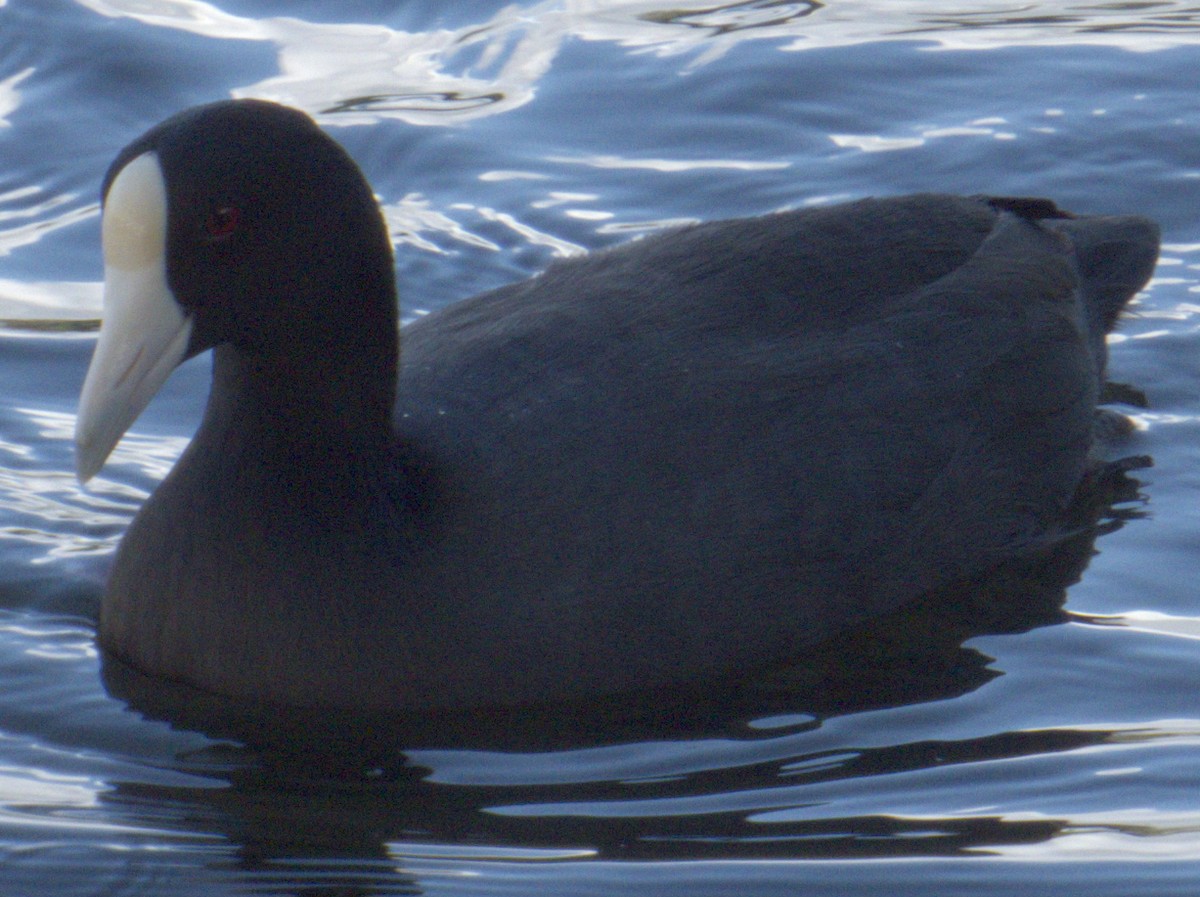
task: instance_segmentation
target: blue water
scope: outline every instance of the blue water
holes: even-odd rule
[[[177,0],[0,0],[0,612],[0,894],[683,894],[1196,894],[1200,870],[1200,676],[1199,513],[1200,109],[1200,13],[1186,3],[1094,4],[940,2],[700,3],[297,2],[289,3]],[[69,437],[99,308],[97,185],[113,153],[152,123],[188,104],[232,95],[272,97],[317,113],[369,174],[392,225],[405,318],[536,271],[556,257],[621,241],[666,225],[867,195],[923,190],[1048,195],[1078,212],[1135,211],[1157,218],[1166,232],[1162,266],[1112,343],[1111,378],[1143,389],[1150,401],[1123,453],[1152,456],[1155,466],[1134,472],[1093,547],[955,611],[889,623],[838,657],[800,668],[739,701],[704,703],[632,722],[485,720],[456,733],[412,735],[386,762],[327,764],[165,722],[106,690],[91,637],[106,562],[137,506],[188,440],[207,387],[204,358],[181,368],[86,492],[76,485]]]

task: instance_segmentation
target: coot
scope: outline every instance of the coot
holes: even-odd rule
[[[77,434],[80,479],[89,478],[179,361],[213,348],[213,390],[196,437],[124,535],[103,601],[98,639],[105,650],[144,672],[227,696],[296,707],[413,712],[550,702],[705,680],[804,656],[805,649],[943,585],[1045,544],[1090,463],[1108,330],[1155,265],[1158,230],[1142,217],[1072,217],[1047,201],[916,194],[688,227],[554,265],[538,277],[459,302],[399,330],[391,243],[370,188],[348,154],[301,112],[259,101],[227,101],[190,109],[150,130],[118,155],[104,182],[105,317],[82,395]]]

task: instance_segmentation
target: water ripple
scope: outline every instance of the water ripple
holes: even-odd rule
[[[32,75],[35,69],[30,66],[0,81],[0,127],[12,127],[8,117],[20,104],[20,95],[17,89],[18,85]]]
[[[532,100],[534,88],[568,40],[605,41],[663,56],[690,54],[689,69],[711,63],[745,40],[792,40],[782,48],[793,51],[860,44],[895,38],[923,39],[949,50],[1062,43],[1110,45],[1137,51],[1163,49],[1193,42],[1200,29],[1200,12],[1181,3],[1096,5],[1067,14],[1051,0],[1014,7],[1008,2],[975,2],[971,11],[948,15],[943,4],[925,0],[826,4],[814,2],[787,3],[764,0],[717,4],[700,0],[681,0],[665,10],[660,3],[602,0],[564,5],[556,0],[504,8],[488,20],[457,28],[411,33],[377,24],[314,23],[295,18],[252,18],[236,16],[201,0],[76,0],[99,15],[226,40],[271,42],[278,47],[279,75],[237,88],[233,94],[273,99],[324,114],[330,124],[360,124],[391,117],[425,125],[449,118],[463,120],[512,110]],[[475,64],[456,72],[466,54]]]
[[[100,207],[95,203],[74,207],[62,208],[77,200],[76,194],[70,193],[44,197],[40,187],[27,187],[0,194],[0,257],[8,255],[17,249],[31,245],[56,230],[73,226],[98,216]],[[23,204],[15,208],[4,208],[19,200]]]
[[[0,356],[9,390],[0,400],[0,682],[0,891],[7,893],[555,893],[794,893],[819,880],[845,893],[938,892],[938,885],[993,894],[1030,892],[996,870],[1060,863],[1063,894],[1153,893],[1166,860],[1193,863],[1200,844],[1194,784],[1200,736],[1194,696],[1200,632],[1191,580],[1197,539],[1200,244],[1189,200],[1198,177],[1189,130],[1195,52],[1132,53],[1195,45],[1200,11],[1179,2],[1091,4],[853,0],[842,2],[587,0],[451,5],[432,0],[401,4],[310,4],[256,19],[266,4],[172,0],[2,1],[8,68],[0,68],[0,118],[6,161],[0,187]],[[1141,209],[1163,220],[1169,235],[1160,272],[1112,343],[1112,370],[1149,394],[1133,447],[1156,457],[1135,499],[1146,519],[1102,539],[1087,575],[1070,589],[1077,624],[980,636],[956,647],[932,697],[878,700],[874,689],[926,671],[929,638],[900,674],[848,671],[853,696],[870,695],[875,709],[821,709],[791,693],[693,728],[674,713],[652,731],[563,733],[574,720],[557,720],[547,744],[514,743],[524,720],[474,721],[466,737],[397,741],[390,766],[352,771],[216,740],[110,693],[93,638],[103,568],[134,511],[184,446],[208,383],[207,369],[180,370],[86,491],[72,477],[73,407],[102,303],[94,186],[116,148],[155,119],[191,102],[230,94],[272,97],[305,107],[328,125],[386,124],[338,132],[380,192],[398,254],[404,305],[433,307],[539,270],[549,258],[684,222],[904,189],[1049,190],[1073,208]],[[1105,858],[1137,861],[1122,893]],[[953,881],[938,861],[959,861]]]

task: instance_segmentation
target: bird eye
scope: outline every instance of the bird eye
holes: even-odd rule
[[[240,212],[236,207],[228,206],[220,206],[211,210],[205,222],[205,231],[211,239],[221,239],[229,236],[237,229],[240,219]]]

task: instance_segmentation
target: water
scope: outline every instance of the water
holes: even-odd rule
[[[596,0],[572,3],[309,2],[289,4],[180,0],[0,1],[0,555],[0,890],[5,894],[863,894],[1194,894],[1200,867],[1200,613],[1195,592],[1200,259],[1195,71],[1200,63],[1200,12],[1183,3],[1081,5],[936,2],[716,3]],[[91,636],[105,564],[136,507],[187,441],[207,385],[203,358],[179,371],[86,493],[74,482],[69,431],[99,307],[97,184],[113,153],[144,128],[183,106],[228,95],[273,97],[319,113],[370,176],[391,221],[406,318],[536,271],[552,259],[668,225],[866,195],[922,190],[1050,195],[1076,211],[1142,211],[1165,226],[1163,264],[1112,345],[1112,377],[1148,394],[1126,453],[1153,456],[1154,467],[1135,471],[1100,538],[1041,570],[1022,572],[937,612],[888,623],[845,650],[854,664],[827,657],[735,701],[712,700],[603,728],[588,720],[478,720],[453,734],[413,734],[388,758],[327,764],[161,722],[106,691]]]

